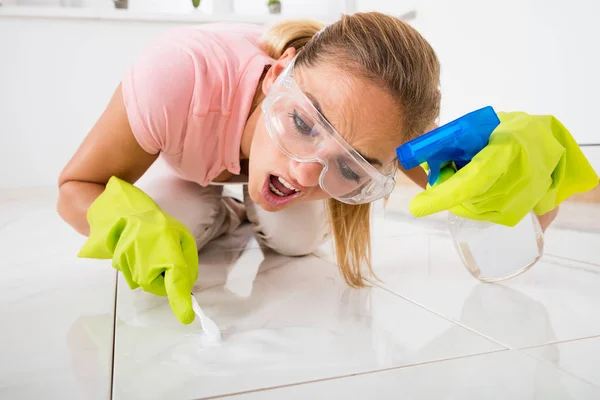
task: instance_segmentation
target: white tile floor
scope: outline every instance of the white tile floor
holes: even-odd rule
[[[0,399],[54,398],[103,399],[196,399],[227,397],[246,399],[364,398],[393,399],[600,399],[600,249],[600,231],[562,229],[559,223],[548,232],[545,258],[528,273],[502,284],[479,284],[464,270],[446,232],[443,215],[415,221],[396,203],[374,221],[374,266],[381,280],[374,288],[359,290],[348,289],[339,275],[326,245],[314,257],[288,258],[260,249],[246,228],[212,244],[200,254],[200,277],[193,292],[207,313],[222,329],[224,340],[220,344],[208,343],[201,334],[198,322],[183,327],[171,313],[166,299],[129,289],[107,262],[76,259],[76,254],[84,239],[69,229],[55,214],[55,192],[44,190],[0,191],[0,361]],[[589,218],[600,218],[600,205],[593,214]]]
[[[74,256],[83,240],[60,220],[55,211],[55,197],[53,191],[35,190],[0,191],[0,399],[37,399],[46,398],[69,399],[105,399],[110,397],[114,324],[116,272],[102,262],[78,259]]]

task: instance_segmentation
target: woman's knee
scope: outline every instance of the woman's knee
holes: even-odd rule
[[[230,230],[231,226],[234,222],[235,216],[231,216],[222,199],[222,186],[203,187],[193,182],[186,181],[174,175],[161,175],[147,179],[138,186],[155,201],[164,211],[187,227],[195,238],[199,249],[203,247],[211,240]]]

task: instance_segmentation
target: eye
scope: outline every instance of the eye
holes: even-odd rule
[[[289,115],[292,120],[293,125],[295,130],[302,135],[309,136],[317,136],[318,132],[314,127],[314,126],[308,123],[298,114],[297,110],[293,110]]]
[[[346,180],[353,181],[357,183],[360,183],[361,176],[352,169],[343,158],[338,158],[337,161],[338,166],[338,170],[342,178]]]

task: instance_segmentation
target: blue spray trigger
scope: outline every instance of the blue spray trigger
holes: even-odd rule
[[[403,167],[408,170],[427,162],[429,167],[428,183],[433,186],[437,182],[443,165],[449,162],[454,162],[457,170],[468,164],[472,158],[486,146],[492,133],[501,122],[491,105],[478,110],[474,111],[429,132],[411,141],[404,144],[396,149],[397,156]]]

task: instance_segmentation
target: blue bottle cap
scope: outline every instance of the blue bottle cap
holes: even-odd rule
[[[427,162],[430,170],[428,181],[431,186],[437,181],[442,165],[453,161],[458,169],[464,167],[474,156],[486,146],[492,133],[501,122],[491,105],[467,114],[455,120],[398,147],[396,151],[399,160],[403,167],[408,170]]]

